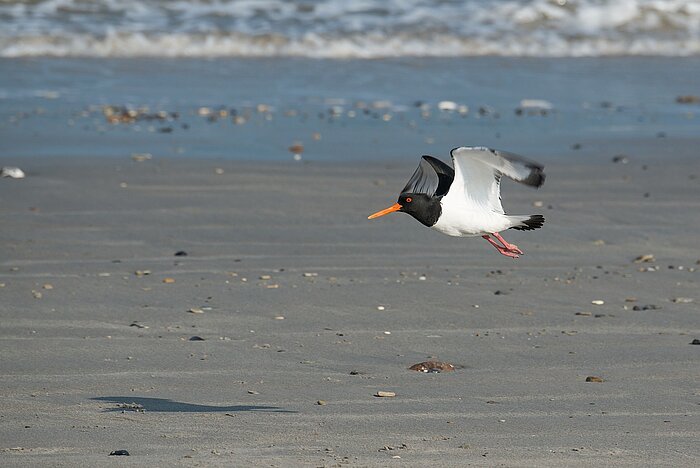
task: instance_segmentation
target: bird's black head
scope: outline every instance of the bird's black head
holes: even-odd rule
[[[398,211],[404,212],[412,216],[424,225],[429,227],[434,225],[437,221],[441,213],[440,197],[432,197],[422,193],[402,193],[399,197],[397,203],[401,207]]]
[[[426,226],[433,226],[437,221],[442,211],[440,201],[441,197],[429,196],[423,193],[402,193],[395,204],[390,207],[370,215],[367,219],[373,219],[394,212],[399,211],[407,213]]]

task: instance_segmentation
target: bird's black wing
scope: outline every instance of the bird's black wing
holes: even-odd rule
[[[424,155],[421,159],[420,164],[402,191],[402,193],[423,193],[429,196],[444,196],[448,191],[454,179],[454,169],[441,161],[431,156]]]

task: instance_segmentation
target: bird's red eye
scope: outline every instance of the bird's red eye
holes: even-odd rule
[[[412,198],[411,197],[407,197],[406,200],[407,204],[408,203],[412,202]]]

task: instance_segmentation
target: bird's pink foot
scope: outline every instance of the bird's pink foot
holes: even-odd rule
[[[498,250],[498,252],[505,256],[513,258],[519,258],[519,255],[524,253],[516,246],[511,244],[505,243],[505,246],[502,246],[497,243],[487,235],[481,236],[486,240]]]
[[[498,252],[505,256],[513,258],[519,258],[519,254],[512,250],[507,249],[499,246],[500,247],[497,247]]]
[[[497,233],[493,233],[494,237],[495,237],[502,243],[506,250],[507,250],[514,253],[522,255],[524,252],[519,249],[517,245],[508,243],[500,234],[496,232]]]

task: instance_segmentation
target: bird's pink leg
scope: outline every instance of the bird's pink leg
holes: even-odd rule
[[[523,254],[523,252],[516,246],[518,245],[508,243],[498,232],[494,232],[496,233],[492,233],[494,237],[500,241],[507,250],[517,254]]]
[[[497,243],[487,235],[485,235],[481,236],[485,239],[498,250],[498,252],[505,256],[513,258],[519,258],[519,255],[514,251],[510,250],[507,248],[502,246]]]

